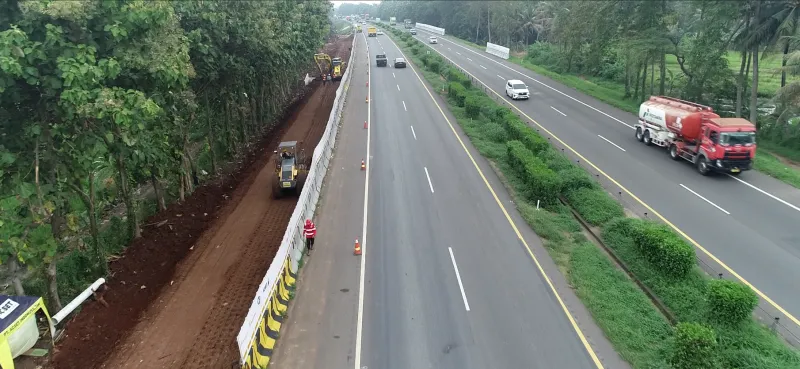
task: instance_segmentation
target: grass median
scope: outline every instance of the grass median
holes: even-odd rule
[[[421,43],[394,29],[391,36],[438,94],[444,95],[451,112],[478,151],[489,160],[503,179],[524,219],[544,241],[546,249],[621,356],[635,368],[791,368],[800,368],[800,355],[786,345],[774,334],[750,317],[758,299],[752,291],[735,282],[713,281],[697,267],[693,248],[670,230],[654,223],[626,218],[621,205],[583,170],[550,146],[548,142],[508,109],[500,105],[472,86],[470,80]],[[677,329],[671,326],[634,282],[613,264],[600,248],[589,242],[569,210],[558,201],[559,196],[566,198],[572,207],[591,225],[603,229],[603,239],[629,267],[635,276],[647,285],[673,312],[681,323]],[[540,210],[535,209],[538,202],[543,206]]]

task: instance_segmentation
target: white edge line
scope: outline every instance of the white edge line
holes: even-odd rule
[[[409,111],[407,109],[407,107],[404,101],[402,101],[403,106],[405,111]]]
[[[780,202],[789,207],[797,211],[800,211],[800,207],[798,207],[788,202],[769,193],[743,180],[732,175],[728,174],[728,176],[762,193],[763,194],[768,196],[775,200]]]
[[[602,111],[575,98],[542,82],[522,72],[510,67],[503,64],[466,46],[461,45],[455,42],[443,39],[455,45],[463,48],[467,50],[483,57],[509,70],[513,71],[526,77],[533,81],[542,85],[564,96],[589,108],[617,122],[627,126],[633,129],[633,126]]]
[[[550,105],[551,109],[552,109],[564,116],[566,117],[567,115],[559,110],[551,106]]]
[[[696,192],[692,190],[686,186],[682,184],[678,184],[682,187],[693,194],[715,207],[719,210],[727,214],[728,215],[730,215],[730,213],[724,209],[707,199]]]
[[[626,151],[625,149],[616,144],[604,137],[600,135],[596,135],[600,138],[604,140],[624,152]]]
[[[369,179],[369,175],[371,166],[369,165],[370,157],[370,143],[371,129],[368,129],[367,134],[366,175],[364,191],[364,201],[362,231],[362,237],[361,241],[362,251],[360,263],[360,271],[357,320],[356,345],[355,352],[354,369],[361,369],[361,358],[363,319],[365,284],[366,250],[367,239],[368,207]],[[371,122],[371,104],[368,104],[368,112],[367,119],[369,128]],[[366,37],[363,33],[366,47],[367,60],[369,61],[369,47]],[[368,86],[371,81],[371,63],[368,62]],[[371,87],[368,87],[367,96],[369,97],[371,93]]]
[[[432,182],[428,172],[427,167],[424,167],[424,169],[430,188],[432,193],[434,193],[434,189],[432,185]]]
[[[414,126],[410,126],[412,133],[413,136],[416,141],[417,139],[417,135],[416,137],[415,131],[413,127]]]
[[[453,252],[451,247],[448,247],[449,252],[451,257],[452,264],[453,264],[456,276],[464,303],[466,310],[467,311],[471,311],[470,310],[467,298],[465,292],[457,265],[454,256]]]

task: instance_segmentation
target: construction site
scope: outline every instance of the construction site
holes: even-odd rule
[[[128,247],[122,257],[111,264],[107,285],[97,301],[87,302],[66,328],[47,367],[61,369],[111,368],[115,369],[218,368],[236,368],[239,358],[236,337],[261,280],[278,248],[298,198],[288,194],[275,195],[275,186],[281,176],[279,145],[291,143],[295,152],[310,158],[326,127],[341,76],[347,68],[353,36],[332,38],[315,58],[320,70],[311,72],[315,78],[292,106],[287,109],[282,123],[262,138],[256,149],[245,157],[237,169],[225,177],[199,188],[184,203],[176,203],[145,222],[169,224],[147,232]],[[325,64],[334,80],[326,84],[322,79]]]

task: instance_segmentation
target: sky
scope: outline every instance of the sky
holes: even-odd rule
[[[331,1],[331,3],[333,3],[335,7],[337,7],[343,3],[362,3],[377,4],[381,2],[379,1],[370,1],[365,0],[361,1]]]

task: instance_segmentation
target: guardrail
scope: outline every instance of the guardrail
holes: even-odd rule
[[[445,35],[445,29],[443,28],[435,27],[427,24],[421,23],[415,23],[415,28],[426,31],[443,36]]]
[[[486,48],[486,52],[492,55],[494,55],[502,58],[508,60],[510,55],[510,49],[506,47],[499,45],[487,42]]]
[[[290,297],[289,288],[294,286],[299,265],[305,246],[302,233],[304,220],[312,218],[315,212],[323,182],[329,166],[335,144],[345,100],[344,96],[350,82],[356,36],[351,47],[350,62],[337,90],[333,106],[325,131],[314,151],[312,158],[312,165],[294,211],[290,219],[281,244],[264,277],[237,336],[237,343],[240,354],[240,363],[243,368],[267,368]]]

